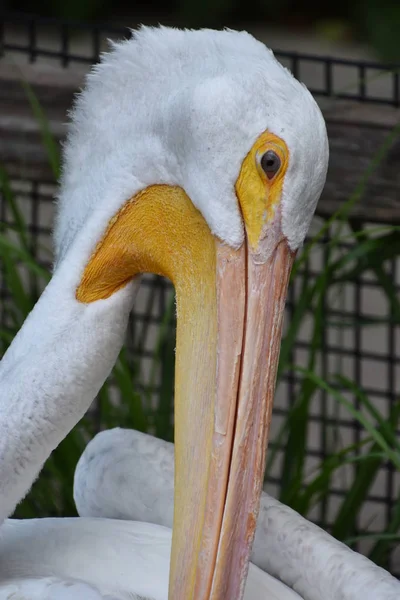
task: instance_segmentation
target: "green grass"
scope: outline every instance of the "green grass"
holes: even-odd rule
[[[390,464],[395,471],[400,470],[400,443],[396,434],[399,428],[400,400],[393,403],[389,415],[382,415],[362,388],[344,374],[344,359],[322,377],[318,365],[324,352],[324,333],[327,326],[336,328],[339,338],[346,329],[373,327],[383,324],[400,324],[400,301],[387,268],[388,261],[400,256],[400,228],[391,226],[381,226],[362,231],[350,218],[352,206],[361,200],[370,177],[384,160],[390,147],[400,132],[398,125],[389,134],[351,197],[321,228],[305,247],[295,264],[292,277],[298,279],[301,289],[283,340],[279,368],[279,379],[290,370],[299,381],[298,394],[275,438],[267,456],[267,476],[276,466],[276,460],[282,459],[279,498],[306,516],[318,505],[321,510],[321,520],[327,524],[332,505],[332,482],[339,476],[347,485],[348,492],[340,502],[329,530],[337,537],[351,545],[363,538],[373,542],[370,557],[379,564],[386,566],[389,553],[400,536],[400,498],[395,499],[390,521],[384,532],[358,531],[357,518],[366,502],[379,470]],[[143,349],[143,339],[136,327],[132,329],[128,343],[121,353],[111,376],[100,391],[96,412],[87,414],[48,459],[40,477],[15,513],[19,517],[73,515],[72,484],[75,465],[87,442],[99,428],[119,426],[149,431],[166,440],[173,440],[173,395],[175,330],[174,325],[174,298],[172,294],[167,302],[164,316],[158,330],[153,356],[146,377],[140,359]],[[0,355],[5,351],[37,300],[51,274],[35,260],[31,247],[31,236],[16,195],[4,170],[0,168],[0,189],[13,225],[0,224],[0,260],[4,281],[11,299],[3,304],[5,319],[0,328]],[[389,305],[385,318],[367,319],[349,316],[346,320],[333,319],[328,310],[331,297],[340,298],[345,285],[363,277],[366,273],[373,274]],[[311,412],[320,393],[324,393],[322,435],[325,456],[316,467],[310,468],[307,454]],[[27,97],[41,127],[43,140],[55,178],[60,174],[59,154],[40,107],[30,88],[26,87]],[[292,355],[301,328],[311,317],[311,335],[304,366],[292,364]],[[302,271],[328,231],[332,235],[324,247],[324,268],[315,279],[309,279]],[[341,410],[360,427],[360,442],[346,446],[342,441],[338,419]],[[162,382],[154,405],[153,390],[160,377]],[[341,250],[341,242],[353,243],[349,250]]]

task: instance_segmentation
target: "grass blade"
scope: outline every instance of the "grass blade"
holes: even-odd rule
[[[20,243],[25,251],[29,252],[27,228],[25,220],[19,208],[7,174],[4,168],[0,164],[0,191],[3,195],[5,201],[9,208],[15,224],[15,230],[19,238]],[[2,229],[6,229],[2,223]]]
[[[147,417],[144,411],[141,398],[139,394],[132,383],[132,378],[125,354],[125,349],[123,349],[120,354],[118,361],[114,368],[113,373],[121,395],[122,406],[127,412],[124,420],[128,421],[129,425],[135,429],[144,432],[148,431],[148,424]]]
[[[335,376],[335,379],[345,388],[352,392],[357,397],[360,402],[360,405],[366,408],[379,425],[379,429],[389,445],[394,446],[400,454],[400,441],[396,434],[398,419],[400,412],[400,402],[396,402],[391,408],[391,416],[389,420],[385,420],[365,393],[355,382],[340,374]]]
[[[300,394],[300,400],[291,410],[288,418],[289,424],[289,433],[285,448],[280,495],[281,502],[292,505],[294,501],[294,491],[296,487],[304,478],[304,467],[306,455],[310,403],[317,387],[315,382],[305,378],[302,383]],[[315,292],[318,296],[317,306],[314,315],[314,321],[313,334],[310,346],[308,365],[309,370],[314,370],[317,351],[321,347],[324,311],[324,299],[327,283],[326,272],[322,272],[315,284]]]
[[[389,447],[385,439],[382,435],[367,418],[348,401],[339,391],[323,380],[315,373],[301,367],[295,366],[293,368],[297,371],[302,373],[305,377],[309,378],[317,384],[322,389],[326,391],[347,408],[348,412],[363,426],[382,451],[386,453],[387,458],[392,461],[396,468],[400,470],[400,456]]]
[[[288,330],[283,339],[281,345],[277,379],[278,381],[288,365],[289,357],[295,343],[297,336],[305,315],[312,304],[317,291],[317,284],[309,285],[305,278],[303,278],[302,285],[302,289],[299,295],[299,300],[295,308],[289,324]]]
[[[25,315],[29,313],[33,307],[34,302],[30,298],[21,279],[18,269],[8,253],[3,253],[2,256],[3,267],[5,283],[12,295],[14,305],[19,311],[20,323],[21,325]]]
[[[323,497],[329,496],[329,485],[332,476],[336,470],[346,465],[365,460],[371,456],[375,458],[380,458],[381,461],[386,459],[386,455],[381,452],[372,453],[368,452],[368,455],[350,456],[364,446],[371,443],[370,437],[355,444],[349,446],[328,456],[318,467],[318,472],[314,479],[308,482],[304,490],[300,489],[296,500],[295,510],[306,516],[314,505],[321,501]]]
[[[174,376],[175,356],[174,352],[175,344],[175,335],[168,335],[162,348],[160,355],[162,363],[161,372],[161,384],[159,398],[159,404],[156,411],[155,418],[155,435],[160,438],[172,442],[174,438],[173,425],[172,419],[173,411],[174,385]]]
[[[381,539],[374,545],[369,554],[369,558],[378,565],[385,565],[392,545],[392,540],[388,539]],[[386,535],[397,535],[400,528],[400,496],[399,496],[393,508],[391,520],[385,531]]]
[[[350,545],[360,541],[367,540],[389,541],[390,542],[400,541],[400,534],[382,533],[368,533],[342,540],[345,544]]]
[[[61,162],[58,144],[55,140],[51,132],[48,120],[47,119],[36,95],[29,83],[23,79],[20,79],[35,118],[40,128],[43,145],[47,153],[47,157],[55,179],[58,180],[60,176],[60,168]]]
[[[26,250],[14,245],[5,235],[0,234],[0,256],[4,257],[7,256],[15,263],[15,259],[19,259],[26,268],[34,274],[48,282],[51,276],[49,272],[38,264]]]

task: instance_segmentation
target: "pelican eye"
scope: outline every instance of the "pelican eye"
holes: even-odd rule
[[[277,153],[272,150],[268,150],[261,158],[260,164],[267,177],[271,180],[276,174],[279,170],[281,165],[281,160]]]

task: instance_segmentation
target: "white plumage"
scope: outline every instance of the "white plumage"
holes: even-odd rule
[[[132,600],[138,598],[157,600],[167,600],[171,537],[171,529],[149,523],[93,518],[29,519],[21,522],[10,520],[3,526],[0,544],[0,600]],[[299,596],[284,585],[251,564],[247,582],[244,600],[300,600]]]
[[[130,40],[117,44],[89,74],[84,91],[77,99],[64,156],[63,178],[55,231],[55,247],[58,264],[74,242],[75,250],[69,257],[79,254],[79,260],[95,246],[109,220],[127,200],[149,185],[164,184],[181,186],[204,217],[213,233],[228,244],[237,247],[244,241],[244,229],[234,188],[242,161],[260,133],[266,130],[284,138],[290,150],[291,160],[285,179],[282,199],[283,229],[294,250],[302,244],[325,181],[329,151],[324,120],[318,106],[305,86],[297,81],[274,57],[271,51],[247,32],[202,30],[186,31],[163,27],[157,28],[142,27]],[[86,234],[78,240],[77,235],[83,228]]]
[[[263,492],[251,559],[254,564],[267,573],[280,580],[293,589],[305,600],[397,600],[400,596],[400,582],[383,569],[330,536],[325,532],[267,494]],[[171,527],[173,511],[173,483],[174,479],[173,444],[136,431],[121,429],[113,429],[99,434],[89,443],[78,463],[75,475],[74,490],[75,502],[80,515],[146,521]]]

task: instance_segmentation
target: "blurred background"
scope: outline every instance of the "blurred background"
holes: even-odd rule
[[[400,62],[400,45],[399,41],[400,21],[400,3],[396,0],[326,0],[322,2],[312,2],[305,0],[282,0],[276,1],[262,0],[178,0],[167,2],[160,0],[129,2],[122,0],[71,0],[67,2],[56,0],[5,0],[5,9],[65,19],[82,20],[93,23],[104,22],[120,25],[134,24],[142,22],[148,24],[162,23],[188,27],[255,26],[270,29],[284,29],[286,35],[319,39],[323,42],[338,42],[368,45],[378,58],[385,62]]]

